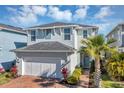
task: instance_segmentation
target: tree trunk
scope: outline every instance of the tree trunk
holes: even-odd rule
[[[97,88],[101,87],[100,86],[101,73],[100,68],[100,60],[101,59],[97,58],[95,60],[95,69],[94,82],[94,86]]]

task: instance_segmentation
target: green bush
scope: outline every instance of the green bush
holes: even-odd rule
[[[76,74],[81,75],[82,73],[81,74],[82,70],[81,68],[76,68],[73,73],[74,74]]]
[[[117,53],[113,55],[109,58],[109,59],[105,66],[106,66],[106,71],[107,69],[108,74],[111,78],[113,80],[118,80],[118,81],[122,80],[123,77],[124,79],[124,53]]]
[[[82,74],[82,69],[78,67],[79,68],[75,68],[74,73],[73,71],[72,75],[67,78],[67,82],[70,84],[77,84],[79,82],[81,74]]]
[[[124,59],[124,53],[117,53],[113,55],[109,58],[109,60],[107,61],[112,62],[119,61],[123,61]]]
[[[106,66],[107,70],[109,76],[111,76],[111,79],[119,80],[120,81],[123,76],[124,78],[124,61],[119,61],[121,62],[108,62]]]
[[[78,81],[76,77],[75,76],[71,76],[67,78],[67,80],[68,84],[72,84],[73,85],[77,84]]]
[[[6,78],[12,78],[13,77],[11,73],[10,72],[6,72],[5,75]]]

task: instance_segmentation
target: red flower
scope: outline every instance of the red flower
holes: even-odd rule
[[[17,67],[15,66],[14,65],[11,69],[12,74],[13,73],[17,73]]]
[[[0,73],[3,73],[5,71],[4,68],[0,68]]]
[[[61,71],[63,75],[64,79],[66,79],[68,75],[68,69],[67,68],[63,68]]]

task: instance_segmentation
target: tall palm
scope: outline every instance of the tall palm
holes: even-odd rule
[[[116,41],[111,39],[112,40],[109,40],[106,44],[105,39],[103,35],[98,35],[96,36],[81,40],[81,42],[84,46],[85,44],[85,47],[82,47],[80,51],[81,52],[82,52],[90,56],[95,62],[95,68],[94,83],[95,87],[100,87],[100,79],[101,75],[100,66],[100,60],[103,56],[103,53],[105,53],[105,51],[112,53],[113,53],[117,50],[114,48],[110,48],[109,45],[110,44]]]

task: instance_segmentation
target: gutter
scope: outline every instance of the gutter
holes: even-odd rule
[[[16,52],[14,53],[19,52],[31,52],[29,53],[38,52],[74,52],[76,50],[24,50],[14,49],[16,50],[11,50],[11,52]]]
[[[26,32],[22,32],[22,30],[18,31],[20,30],[11,29],[5,28],[0,28],[0,30],[9,30],[7,31],[18,33],[27,35],[27,33]]]

